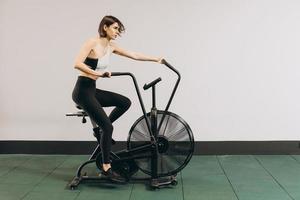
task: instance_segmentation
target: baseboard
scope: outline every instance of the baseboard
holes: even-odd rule
[[[275,155],[296,154],[300,154],[300,145],[299,141],[196,141],[195,146],[194,155],[244,155],[249,154],[256,155],[254,154]],[[0,154],[63,154],[78,155],[83,154],[83,155],[92,153],[97,144],[96,142],[90,141],[13,141],[0,141]],[[116,145],[113,146],[113,150],[118,150],[126,148],[126,141],[118,141]]]

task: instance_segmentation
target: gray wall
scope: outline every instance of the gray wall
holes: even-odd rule
[[[90,124],[81,124],[79,118],[66,118],[65,113],[76,110],[71,98],[71,94],[78,72],[73,69],[74,59],[84,41],[89,37],[96,35],[99,22],[104,15],[109,14],[117,16],[126,25],[126,33],[117,41],[121,47],[157,56],[162,55],[182,73],[183,79],[170,110],[182,116],[192,127],[196,141],[212,140],[299,140],[300,86],[299,54],[300,42],[300,0],[205,0],[173,1],[169,0],[159,1],[133,0],[129,1],[105,0],[78,1],[0,0],[0,95],[1,99],[0,110],[0,140],[94,140],[90,130]],[[163,108],[169,96],[175,77],[164,66],[153,63],[138,62],[113,55],[112,60],[111,71],[130,71],[136,75],[141,86],[159,76],[163,79],[158,88],[158,107]],[[134,105],[115,125],[114,139],[125,140],[130,126],[141,114],[133,86],[129,78],[113,78],[97,81],[98,87],[122,93],[132,99]],[[148,108],[150,105],[150,91],[142,93]]]

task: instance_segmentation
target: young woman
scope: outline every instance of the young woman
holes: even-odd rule
[[[162,57],[153,57],[123,49],[113,42],[125,29],[122,23],[115,16],[105,16],[100,23],[98,31],[99,35],[89,39],[84,43],[75,61],[75,69],[81,71],[72,94],[73,101],[86,111],[90,118],[102,129],[102,133],[100,145],[101,146],[103,163],[102,168],[102,174],[112,180],[119,181],[123,180],[120,175],[113,171],[111,167],[109,156],[111,149],[111,144],[113,128],[112,123],[116,120],[129,109],[131,102],[128,98],[119,94],[103,90],[96,88],[96,80],[100,77],[110,77],[111,75],[108,69],[109,63],[109,58],[112,53],[122,56],[141,61],[150,61],[162,63]],[[103,107],[115,106],[114,110],[113,110],[108,117],[103,109]]]

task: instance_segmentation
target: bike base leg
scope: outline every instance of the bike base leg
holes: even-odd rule
[[[178,184],[178,182],[176,178],[176,175],[171,175],[173,176],[169,176],[157,178],[152,178],[150,181],[150,187],[153,189],[155,189],[170,185],[173,185],[174,186]]]
[[[78,186],[82,180],[82,177],[76,177],[78,176],[74,177],[72,181],[70,182],[68,186],[71,190],[75,190]]]

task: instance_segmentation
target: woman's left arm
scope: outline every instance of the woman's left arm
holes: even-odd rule
[[[118,55],[124,56],[135,60],[144,61],[151,61],[155,62],[162,63],[163,58],[161,57],[154,57],[135,52],[129,51],[119,47],[119,46],[114,43],[111,43],[111,45],[113,48],[113,53],[117,54]]]

